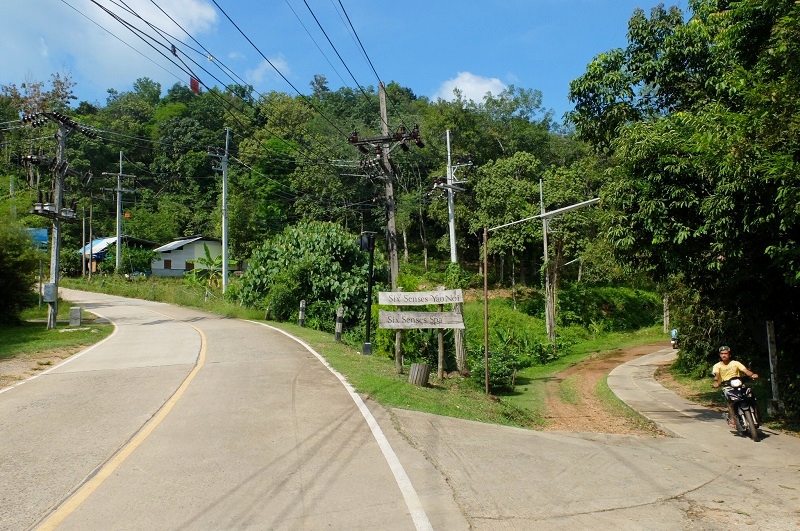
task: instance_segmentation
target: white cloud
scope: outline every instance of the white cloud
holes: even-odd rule
[[[507,86],[497,78],[489,78],[476,75],[469,72],[459,72],[455,78],[447,80],[441,84],[438,90],[432,97],[433,101],[439,98],[449,101],[455,100],[454,90],[458,89],[464,98],[479,103],[483,101],[485,95],[489,92],[496,95],[503,91]]]
[[[4,6],[5,29],[0,34],[0,84],[20,84],[28,79],[47,82],[53,73],[70,73],[74,81],[79,82],[74,91],[79,99],[104,100],[106,88],[125,90],[138,78],[148,77],[162,84],[164,91],[178,81],[188,84],[188,76],[113,18],[89,0],[40,0],[38,8],[39,16],[32,16],[30,2],[11,2]],[[157,4],[178,23],[173,22],[149,0],[126,0],[126,4],[143,18],[171,35],[190,42],[178,25],[197,38],[214,29],[219,20],[215,9],[209,0],[162,0]],[[103,2],[105,6],[130,22],[138,19],[109,2]],[[155,31],[140,21],[136,24],[149,35],[156,35]],[[160,49],[170,57],[169,49]]]
[[[246,70],[245,75],[245,79],[248,83],[257,87],[267,81],[278,77],[277,73],[269,63],[270,63],[285,76],[290,76],[290,70],[287,60],[281,55],[274,58],[270,58],[268,63],[265,59],[255,68]]]

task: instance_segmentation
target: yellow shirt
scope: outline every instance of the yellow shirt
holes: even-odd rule
[[[725,364],[719,362],[714,365],[712,369],[713,374],[718,375],[720,382],[729,380],[733,378],[741,376],[742,374],[746,374],[746,368],[742,363],[732,360]]]

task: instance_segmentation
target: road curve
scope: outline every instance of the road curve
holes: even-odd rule
[[[167,305],[65,290],[65,297],[117,323],[117,330],[109,339],[0,397],[0,529],[47,528],[54,517],[57,529],[373,529],[509,530],[598,528],[603,529],[727,529],[744,524],[763,530],[800,527],[800,448],[796,439],[772,433],[759,444],[730,435],[720,418],[653,385],[652,374],[660,360],[644,357],[614,372],[608,384],[640,412],[664,414],[658,423],[677,437],[640,437],[585,433],[538,432],[382,407],[364,399],[365,413],[344,385],[304,344],[264,326]],[[419,500],[419,508],[407,501],[409,485]],[[387,460],[386,444],[397,459]]]
[[[399,463],[390,463],[376,438],[379,426],[371,428],[341,381],[298,341],[262,325],[163,304],[63,289],[63,297],[115,323],[117,330],[110,338],[41,375],[0,394],[0,528],[5,529],[321,529],[428,529],[432,527],[423,507],[408,503],[416,494],[411,484],[398,484]]]

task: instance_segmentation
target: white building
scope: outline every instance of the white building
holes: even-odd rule
[[[153,250],[157,253],[152,263],[152,275],[157,276],[183,276],[186,272],[196,268],[205,268],[202,264],[191,262],[201,258],[206,258],[205,246],[207,246],[212,259],[218,258],[222,253],[222,244],[220,240],[199,236],[194,236],[176,240]]]

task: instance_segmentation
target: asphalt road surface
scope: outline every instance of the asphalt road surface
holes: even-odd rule
[[[624,398],[676,437],[641,437],[528,431],[400,410],[387,410],[359,396],[306,345],[262,324],[230,319],[180,307],[62,289],[64,298],[116,323],[117,331],[104,341],[36,377],[0,392],[0,529],[167,529],[566,529],[587,528],[644,529],[727,529],[738,524],[757,529],[787,529],[800,527],[800,440],[770,432],[759,444],[732,435],[718,415],[681,401],[652,381],[652,370],[673,352],[660,352],[617,370],[608,383]]]

